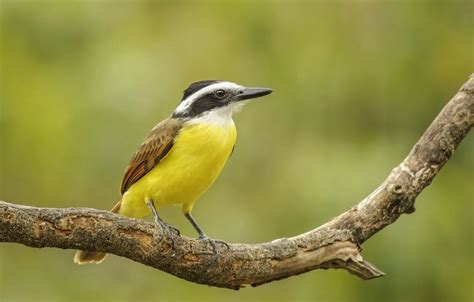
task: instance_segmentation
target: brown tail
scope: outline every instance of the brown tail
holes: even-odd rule
[[[98,264],[105,260],[107,253],[101,252],[84,251],[78,250],[75,254],[74,258],[74,262],[81,265],[83,264],[87,264],[94,263]],[[119,200],[111,210],[111,212],[116,213],[120,210],[121,200]]]

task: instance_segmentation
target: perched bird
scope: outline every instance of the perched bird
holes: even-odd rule
[[[157,211],[163,206],[173,204],[181,204],[183,213],[193,226],[199,235],[199,239],[206,240],[216,249],[216,243],[205,234],[191,214],[195,202],[215,181],[233,151],[237,135],[236,129],[232,117],[248,100],[270,94],[273,90],[266,88],[248,88],[228,81],[208,80],[191,84],[185,91],[180,103],[171,116],[157,124],[147,135],[127,166],[121,185],[122,199],[112,208],[112,212],[135,218],[142,218],[152,213],[156,222],[168,235],[170,226],[161,220]],[[98,263],[104,260],[106,253],[100,252],[77,251],[74,260],[77,264]]]

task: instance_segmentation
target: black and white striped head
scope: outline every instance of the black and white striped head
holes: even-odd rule
[[[194,82],[185,90],[181,102],[172,115],[175,118],[189,118],[200,117],[211,113],[231,117],[233,113],[239,110],[248,100],[270,94],[273,90],[266,88],[248,88],[228,81],[210,80]]]

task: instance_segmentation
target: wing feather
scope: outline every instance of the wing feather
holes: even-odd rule
[[[126,169],[121,185],[121,194],[125,193],[130,187],[158,164],[166,156],[173,146],[175,138],[181,128],[182,123],[179,119],[168,118],[158,124],[148,133],[143,142],[133,156]]]

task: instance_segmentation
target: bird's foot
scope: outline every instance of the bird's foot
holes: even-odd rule
[[[165,222],[163,222],[167,229],[168,227],[168,230],[172,230],[177,236],[181,236],[179,235],[181,234],[179,229],[176,227],[172,225]]]
[[[212,246],[213,250],[213,256],[217,259],[219,256],[218,249],[217,245],[218,243],[226,246],[227,250],[228,249],[230,248],[228,244],[225,242],[221,240],[218,240],[212,239],[204,235],[202,235],[198,237],[198,240],[206,241],[208,243]]]
[[[165,237],[165,236],[168,237],[168,234],[165,235],[166,231],[167,233],[167,228],[164,223],[164,222],[159,219],[156,218],[158,217],[155,217],[154,222],[158,227],[160,230],[160,238],[158,243],[161,243]],[[168,232],[169,234],[169,231]]]
[[[159,227],[161,231],[159,244],[160,243],[164,240],[165,237],[171,239],[169,240],[173,240],[173,238],[174,234],[171,233],[171,229],[177,236],[180,236],[180,230],[177,228],[165,222],[160,219],[155,218],[154,220],[155,224],[159,226]]]

